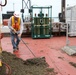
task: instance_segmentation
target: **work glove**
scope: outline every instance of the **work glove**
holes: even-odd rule
[[[17,31],[14,29],[12,30],[14,34],[17,34]]]
[[[18,37],[21,37],[21,34],[18,34]]]

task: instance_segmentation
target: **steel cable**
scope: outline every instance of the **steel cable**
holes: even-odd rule
[[[6,71],[9,71],[5,74],[7,75],[11,75],[11,69],[9,65],[4,62],[1,63],[6,67]]]
[[[35,58],[36,56],[35,55],[27,45],[23,40],[22,38],[21,40],[25,45],[28,49],[33,55]]]

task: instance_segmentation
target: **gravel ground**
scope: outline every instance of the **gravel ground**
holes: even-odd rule
[[[26,60],[22,60],[22,59],[15,56],[15,55],[8,52],[3,51],[2,54],[2,61],[6,63],[10,66],[11,70],[11,74],[9,75],[58,75],[56,74],[58,73],[54,72],[54,68],[49,68],[48,65],[45,60],[45,57],[41,58],[35,58]],[[1,67],[0,68],[0,75],[6,75],[6,74],[8,71],[4,65]]]

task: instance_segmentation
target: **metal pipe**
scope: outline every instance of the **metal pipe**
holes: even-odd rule
[[[62,0],[61,3],[61,9],[62,15],[62,19],[65,23],[65,1],[67,0]]]
[[[22,17],[24,23],[24,15],[22,11]],[[25,0],[22,0],[22,10],[23,8],[23,1]]]
[[[6,2],[2,5],[1,3],[0,6],[5,6],[7,4],[7,0],[4,1]]]
[[[29,0],[29,10],[31,7],[31,0]]]
[[[69,44],[68,33],[68,24],[67,22],[66,34],[66,46],[70,45]]]

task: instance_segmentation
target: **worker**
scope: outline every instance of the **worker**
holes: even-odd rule
[[[8,26],[10,30],[11,41],[12,43],[13,48],[13,52],[17,51],[18,49],[19,51],[19,43],[21,39],[21,37],[23,30],[23,21],[21,17],[20,18],[20,13],[17,11],[15,11],[13,16],[11,16],[8,22]]]

